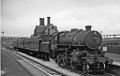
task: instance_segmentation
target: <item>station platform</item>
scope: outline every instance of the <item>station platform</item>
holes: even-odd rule
[[[38,69],[38,65],[37,68],[23,59],[16,54],[15,54],[13,50],[5,49],[7,48],[2,47],[1,50],[1,76],[51,76],[49,75],[41,70],[42,69]]]
[[[120,66],[120,54],[108,53],[104,54],[109,57],[111,59],[113,59],[113,65],[115,65]]]
[[[120,66],[120,62],[113,62],[113,66],[114,65]]]
[[[38,63],[40,63],[42,65],[48,67],[46,68],[50,68],[60,73],[65,75],[66,76],[80,76],[80,74],[72,72],[72,71],[59,67],[58,64],[56,64],[51,58],[50,61],[46,61],[33,57],[28,55],[21,52],[16,52],[22,55],[35,61]]]

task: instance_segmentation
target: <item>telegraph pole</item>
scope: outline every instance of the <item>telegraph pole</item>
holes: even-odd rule
[[[4,36],[4,32],[5,34],[4,29],[1,33],[3,34],[3,38]]]
[[[1,44],[3,44],[4,37],[3,39],[4,35],[4,29],[1,33],[3,34],[1,37]]]

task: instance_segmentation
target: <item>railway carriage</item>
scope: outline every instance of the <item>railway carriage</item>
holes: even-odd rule
[[[39,46],[39,38],[35,38],[37,37],[33,38],[25,38],[23,39],[24,45],[23,43],[24,48],[22,49],[24,53],[25,52],[28,53],[32,55],[34,53],[35,54],[39,51],[38,47],[39,48],[38,44]]]
[[[23,48],[23,38],[18,38],[18,40],[17,38],[15,42],[14,40],[14,45],[13,43],[14,49],[19,50],[22,48]]]
[[[50,53],[49,49],[50,51],[50,40],[47,38],[51,38],[49,36],[51,35],[42,35],[42,37],[41,38],[37,37],[29,38],[23,38],[17,39],[14,43],[14,48],[22,52],[32,55],[36,57],[38,57],[42,59],[49,60]]]

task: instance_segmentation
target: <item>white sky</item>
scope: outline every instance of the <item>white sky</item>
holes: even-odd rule
[[[91,25],[93,26],[92,29],[100,31],[102,31],[103,34],[119,34],[120,32],[120,0],[1,0],[1,14],[2,30],[6,31],[5,32],[5,35],[10,36],[29,36],[33,33],[35,26],[39,24],[39,17],[45,17],[50,16],[51,18],[51,23],[52,23],[58,27],[58,30],[69,30],[72,28],[84,29],[84,26],[87,25]]]

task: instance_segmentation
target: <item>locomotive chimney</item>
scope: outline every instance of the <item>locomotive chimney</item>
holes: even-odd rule
[[[39,25],[44,25],[44,18],[39,18]]]
[[[50,25],[50,17],[47,17],[47,25]]]
[[[85,26],[86,31],[91,31],[91,27],[93,26],[89,25],[86,25],[88,26]]]

